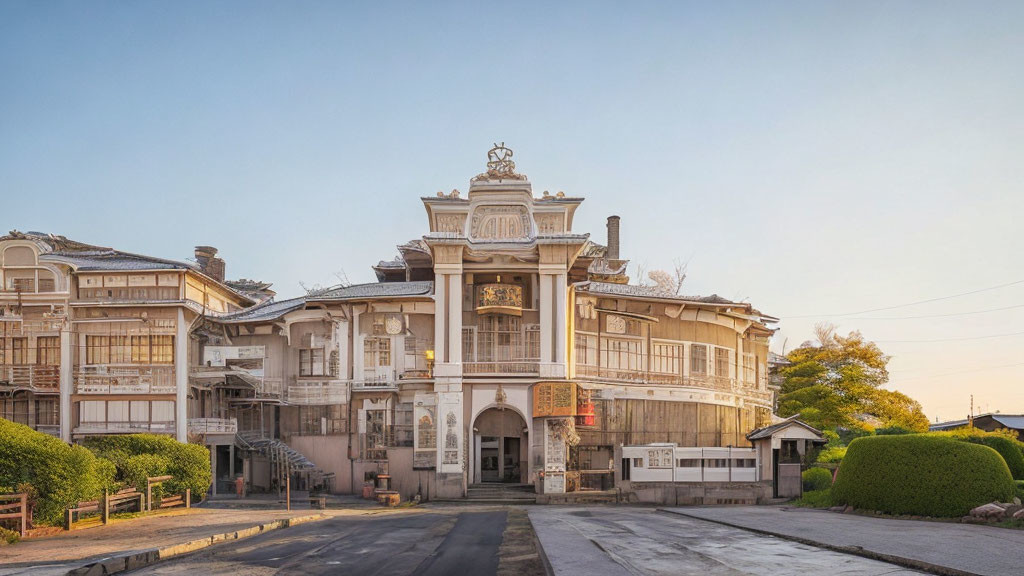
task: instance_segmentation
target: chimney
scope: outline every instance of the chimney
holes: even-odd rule
[[[616,215],[608,216],[607,223],[607,258],[610,260],[618,260],[620,256],[620,242],[619,237],[620,217]]]
[[[195,258],[202,272],[219,282],[224,282],[225,278],[225,263],[222,259],[215,257],[218,251],[215,247],[209,246],[195,246]]]

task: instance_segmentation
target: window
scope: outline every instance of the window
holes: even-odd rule
[[[47,337],[38,337],[36,341],[37,345],[36,365],[46,365],[55,366],[60,364],[60,337],[56,336],[49,336]]]
[[[17,365],[21,365],[28,364],[28,338],[12,338],[11,341],[12,346],[11,363]]]
[[[131,362],[133,363],[150,364],[150,357],[149,336],[130,336],[131,350]]]
[[[597,356],[596,339],[595,337],[583,334],[577,334],[575,338],[575,361],[577,365],[597,366],[598,360]]]
[[[756,468],[756,459],[733,459],[733,468]]]
[[[642,468],[643,466],[643,458],[633,458],[632,461],[632,465],[635,467]]]
[[[123,364],[130,363],[132,358],[131,347],[127,336],[110,336],[110,346],[109,361],[113,364]]]
[[[756,382],[755,377],[755,365],[756,359],[753,353],[744,353],[742,357],[743,359],[743,370],[742,377],[744,383],[753,384]]]
[[[729,377],[730,373],[729,369],[731,362],[731,350],[724,348],[715,347],[715,375],[721,377]]]
[[[39,292],[55,292],[55,284],[53,279],[48,279],[40,278],[39,283]]]
[[[652,347],[651,366],[651,372],[670,374],[678,374],[682,363],[682,346],[678,345],[664,344],[655,343]]]
[[[35,287],[34,278],[12,278],[10,284],[12,289],[17,292],[35,292]]]
[[[704,468],[729,468],[729,459],[704,459]]]
[[[699,468],[701,465],[701,459],[677,459],[677,467],[682,468]]]
[[[391,366],[391,340],[387,337],[367,337],[364,342],[364,368],[379,367],[387,367]]]
[[[300,349],[299,354],[299,362],[300,360],[299,373],[300,376],[320,376],[324,375],[324,349],[322,348],[314,348]]]
[[[462,360],[465,362],[471,362],[475,361],[474,351],[475,353],[475,345],[474,328],[470,327],[462,327]]]
[[[520,318],[503,314],[479,316],[477,349],[478,361],[483,362],[505,362],[521,360],[526,358],[526,352],[523,348],[523,332]],[[539,357],[539,340],[538,338],[537,353]]]
[[[156,335],[150,337],[151,347],[151,359],[154,364],[174,364],[174,337],[170,335]]]
[[[626,458],[622,458],[622,480],[630,480],[631,470],[630,459]]]
[[[707,372],[707,346],[695,344],[691,346],[691,354],[690,373],[697,375],[705,375]]]
[[[638,340],[612,339],[603,339],[601,343],[601,366],[613,369],[638,371],[642,369],[641,349],[642,343]]]
[[[110,338],[105,336],[86,335],[86,365],[105,364],[110,363]]]

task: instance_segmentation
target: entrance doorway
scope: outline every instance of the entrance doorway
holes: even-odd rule
[[[527,475],[526,467],[528,456],[525,451],[529,444],[525,441],[526,433],[526,424],[515,410],[491,408],[481,413],[474,423],[475,458],[473,482],[495,482],[524,483]]]

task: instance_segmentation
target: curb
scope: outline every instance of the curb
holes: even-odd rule
[[[136,570],[174,557],[203,549],[222,542],[239,540],[265,533],[270,531],[328,518],[325,514],[316,514],[278,520],[244,529],[217,534],[204,538],[158,548],[120,555],[92,562],[68,571],[65,576],[98,576],[114,574],[130,570]]]
[[[533,533],[533,540],[543,567],[547,576],[555,576],[555,572],[537,533],[529,514],[527,512],[526,516],[530,526],[530,528]]]
[[[658,508],[658,512],[677,515],[740,529],[754,533],[776,537],[782,539],[837,552],[860,556],[866,558],[886,562],[903,567],[921,571],[940,576],[984,576],[979,574],[939,565],[932,564],[924,561],[911,558],[880,553],[857,546],[844,546],[834,545],[800,537],[750,527],[722,520],[712,519],[686,513],[681,511]]]

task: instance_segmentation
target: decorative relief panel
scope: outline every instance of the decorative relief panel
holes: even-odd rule
[[[539,234],[559,234],[564,232],[563,219],[563,215],[556,213],[538,213],[534,215]]]
[[[456,234],[460,235],[464,234],[466,214],[437,214],[437,224],[436,228],[437,232]]]
[[[471,234],[473,238],[496,240],[527,239],[531,237],[531,225],[528,209],[524,206],[481,206],[474,211],[471,223]]]
[[[626,334],[627,322],[624,317],[610,314],[606,316],[606,332],[613,334]]]

